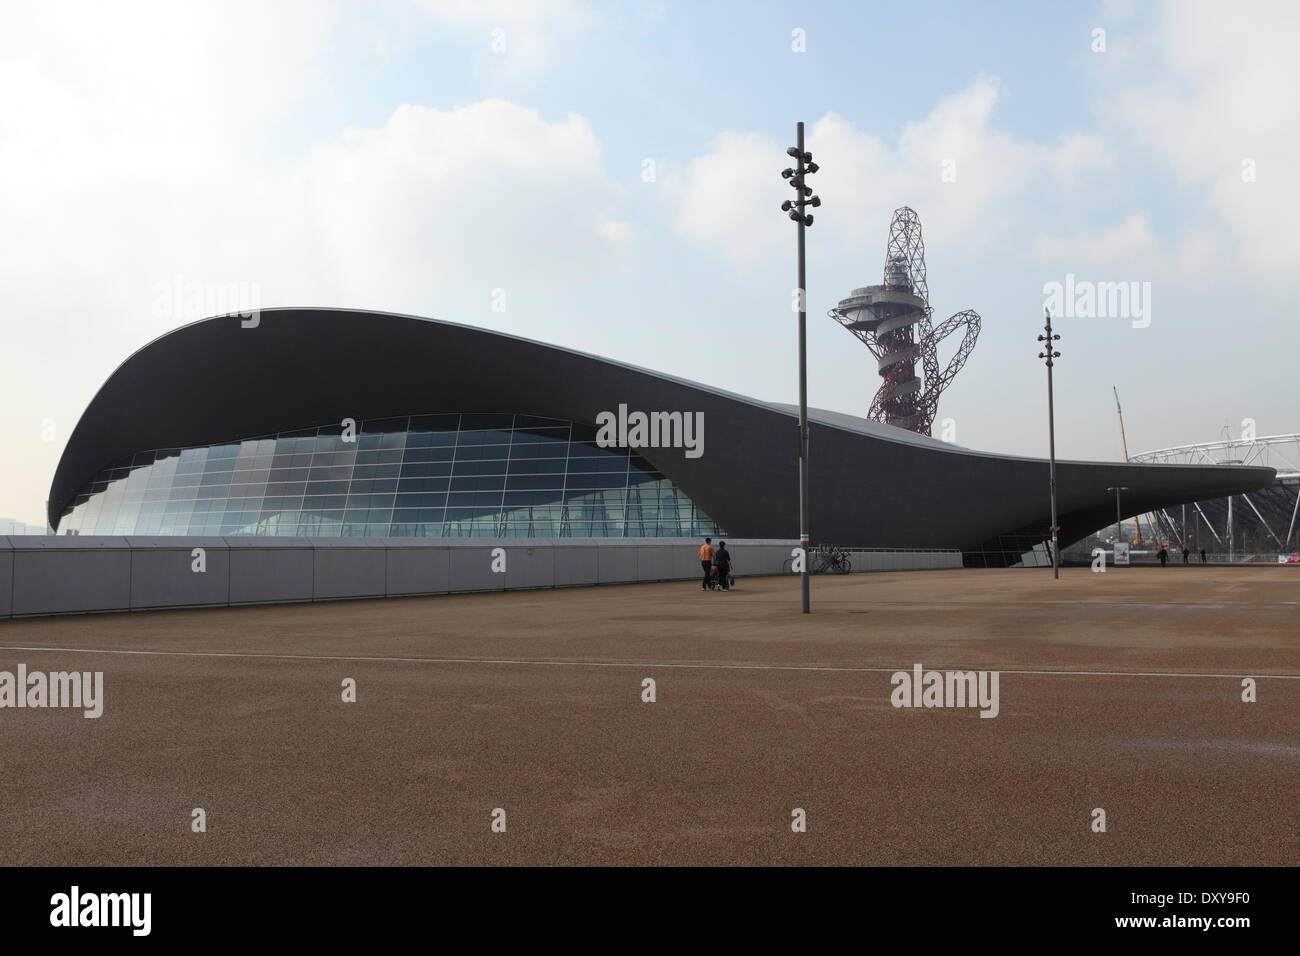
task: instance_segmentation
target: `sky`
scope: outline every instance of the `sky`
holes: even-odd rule
[[[1054,282],[1076,294],[1052,303],[1062,356],[1055,369],[1057,456],[1067,459],[1122,459],[1112,387],[1119,387],[1130,453],[1239,435],[1300,432],[1295,303],[1300,292],[1300,58],[1300,3],[662,3],[500,0],[364,3],[0,3],[0,516],[41,525],[50,481],[67,438],[101,383],[132,353],[167,330],[237,306],[336,306],[418,314],[563,345],[769,401],[797,401],[795,227],[778,208],[791,192],[779,176],[800,120],[821,171],[810,180],[822,200],[807,238],[809,402],[814,406],[863,416],[878,386],[874,358],[825,312],[857,287],[880,282],[891,211],[908,204],[922,219],[935,320],[967,308],[982,315],[982,333],[968,364],[941,399],[934,432],[971,449],[1046,456],[1046,376],[1036,339]],[[1134,297],[1089,309],[1091,289],[1134,290]]]

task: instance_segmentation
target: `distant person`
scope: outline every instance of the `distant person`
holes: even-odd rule
[[[720,541],[713,558],[716,572],[716,582],[722,591],[730,591],[730,583],[731,557],[726,548],[725,541]]]
[[[715,554],[715,550],[711,544],[711,537],[705,537],[704,543],[699,550],[699,556],[703,571],[702,590],[708,590],[711,586]]]
[[[1168,554],[1166,547],[1162,546],[1157,555],[1157,556],[1162,568],[1167,566]]]
[[[1200,558],[1203,565],[1207,563],[1207,556],[1205,548],[1200,548]]]
[[[1182,551],[1183,557],[1183,562],[1184,566],[1189,565],[1190,549],[1185,546]]]

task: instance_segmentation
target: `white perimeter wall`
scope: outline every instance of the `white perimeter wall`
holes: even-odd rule
[[[298,602],[692,579],[701,577],[697,539],[490,539],[170,537],[0,536],[0,618],[105,611]],[[780,574],[795,545],[789,541],[732,539],[728,544],[737,577]],[[962,567],[960,552],[850,552],[854,572]],[[494,548],[505,549],[505,573],[492,571]],[[196,547],[205,550],[206,572],[192,571]]]

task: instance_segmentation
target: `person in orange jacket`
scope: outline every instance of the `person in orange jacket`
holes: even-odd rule
[[[711,544],[711,537],[706,537],[703,544],[699,550],[699,556],[703,571],[703,575],[702,590],[708,590],[712,585],[712,580],[713,562],[715,551]]]

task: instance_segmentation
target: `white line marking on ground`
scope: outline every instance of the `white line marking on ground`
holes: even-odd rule
[[[526,666],[532,665],[551,666],[642,668],[670,668],[712,670],[802,671],[892,673],[902,670],[910,672],[912,665],[884,667],[830,665],[762,664],[624,661],[593,661],[549,659],[441,658],[335,655],[263,654],[240,652],[163,651],[151,650],[40,647],[0,645],[0,650],[7,651],[189,657],[349,662],[453,664],[480,664]],[[1038,676],[1091,676],[1238,679],[1245,677],[1300,680],[1300,675],[1250,673],[1230,674],[1048,670],[981,668],[968,665],[961,667],[926,666],[925,670],[997,670],[1003,674]]]

